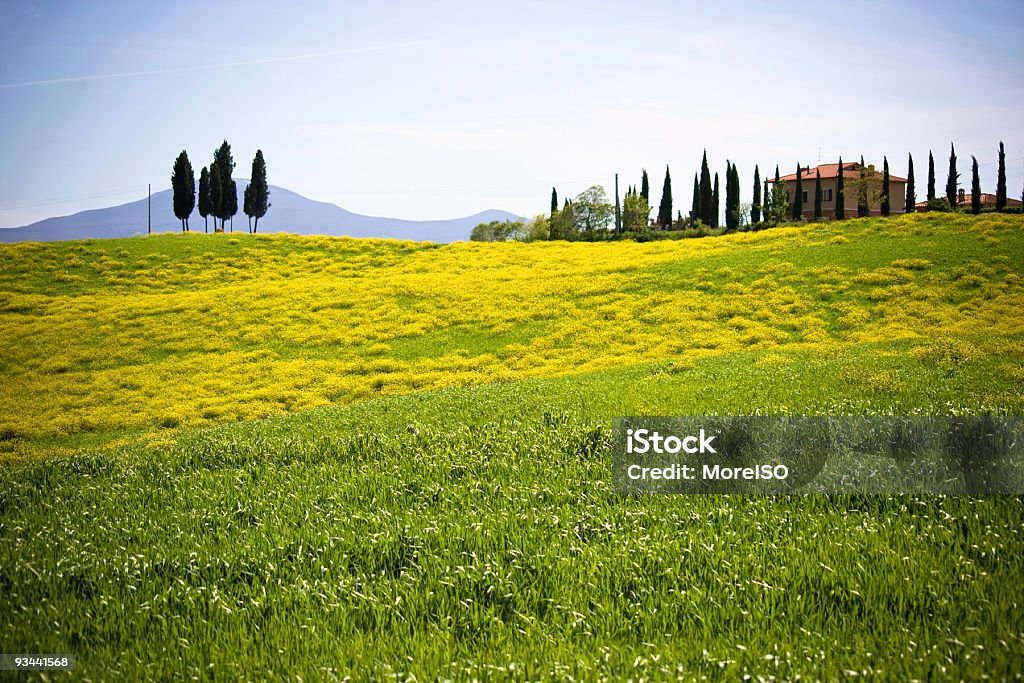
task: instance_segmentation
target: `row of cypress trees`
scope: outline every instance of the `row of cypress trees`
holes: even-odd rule
[[[750,223],[775,222],[789,218],[796,220],[803,216],[803,167],[797,164],[794,199],[786,208],[777,205],[786,197],[785,186],[781,185],[778,165],[771,186],[768,178],[761,179],[758,165],[754,168],[753,200],[750,207]],[[712,179],[705,149],[699,173],[695,173],[691,214],[694,219],[712,228],[719,227],[720,205],[718,172]],[[927,198],[930,208],[957,208],[960,176],[955,148],[951,145],[944,204],[933,204],[936,198],[934,157],[929,151]],[[725,203],[726,228],[733,231],[740,226],[740,182],[737,166],[727,160]],[[873,167],[867,167],[861,155],[858,176],[855,180],[857,215],[862,218],[871,214],[868,187],[878,178]],[[673,204],[670,169],[666,166],[665,178],[655,226],[664,230],[671,229]],[[1005,157],[1004,143],[999,142],[996,199],[996,210],[1002,212],[1007,205]],[[883,157],[880,200],[880,213],[884,216],[891,215],[892,208],[889,195],[890,171],[887,157]],[[916,211],[916,187],[913,157],[909,153],[904,213]],[[846,218],[846,180],[841,170],[838,174],[833,217],[839,220]],[[981,193],[977,159],[972,156],[971,211],[976,214],[981,211]],[[813,214],[816,219],[824,217],[821,180],[819,171],[814,179]],[[639,195],[650,207],[650,191],[648,173],[643,169]],[[552,188],[552,212],[557,211],[557,192]],[[636,194],[635,186],[627,190],[627,197]],[[839,157],[839,168],[843,169],[843,160]]]
[[[215,232],[223,232],[225,223],[238,212],[237,186],[232,176],[235,164],[229,143],[225,139],[215,151],[212,163],[201,170],[198,188],[198,211],[204,219],[204,231],[208,232],[208,217],[213,216]],[[194,172],[186,150],[178,155],[173,167],[171,180],[173,195],[173,208],[175,215],[182,223],[183,232],[190,231],[188,220],[197,204],[197,196]],[[249,218],[250,232],[256,232],[259,218],[264,217],[270,205],[265,161],[261,150],[257,150],[253,160],[249,184],[246,188],[243,199],[243,211]],[[218,218],[221,222],[218,229],[216,222]]]

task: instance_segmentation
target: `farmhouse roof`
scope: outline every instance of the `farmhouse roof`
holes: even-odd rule
[[[839,173],[839,163],[829,163],[827,164],[822,164],[816,167],[802,167],[802,179],[809,179],[813,180],[816,176],[816,172],[820,171],[821,179],[836,178]],[[843,178],[858,178],[860,171],[860,164],[857,162],[845,162],[843,165]],[[796,181],[796,173],[780,177],[780,181]],[[906,178],[896,176],[890,173],[890,182],[906,182]],[[881,174],[880,170],[876,169],[876,173]]]

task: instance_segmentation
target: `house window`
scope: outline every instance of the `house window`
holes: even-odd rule
[[[828,202],[832,201],[833,197],[833,190],[830,188],[822,190],[822,197],[823,201]]]
[[[807,204],[808,200],[808,191],[802,191],[802,202]]]

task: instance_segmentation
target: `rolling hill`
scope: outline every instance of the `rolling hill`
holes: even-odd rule
[[[499,210],[487,210],[470,216],[444,220],[415,221],[362,215],[348,211],[334,204],[312,200],[282,187],[270,186],[271,208],[259,224],[260,233],[288,232],[297,234],[385,238],[446,243],[468,239],[471,230],[477,223],[517,219],[514,214]],[[0,229],[0,242],[51,241],[96,238],[129,237],[146,233],[147,201],[143,199],[116,206],[79,212],[71,215],[49,218],[21,227]],[[152,229],[154,233],[180,230],[180,224],[173,214],[171,189],[152,194]],[[196,211],[189,222],[193,231],[203,232],[203,220]],[[246,232],[246,216],[239,212],[237,231]],[[240,200],[247,184],[246,180],[238,179]]]
[[[931,213],[794,226],[701,239],[657,241],[420,244],[294,235],[164,235],[135,239],[0,245],[0,565],[0,629],[11,652],[78,653],[77,676],[86,680],[270,679],[337,680],[833,680],[856,674],[882,680],[1013,680],[1024,667],[1024,613],[1016,586],[1024,574],[1024,506],[1020,495],[865,495],[852,488],[880,471],[856,468],[847,495],[621,495],[614,490],[612,428],[615,416],[812,415],[1022,415],[1024,405],[1024,216]]]

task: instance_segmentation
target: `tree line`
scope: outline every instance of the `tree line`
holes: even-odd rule
[[[194,172],[186,150],[182,150],[173,166],[171,179],[174,215],[181,221],[183,233],[191,230],[188,221],[197,204],[199,213],[204,219],[204,232],[208,232],[208,217],[214,217],[214,232],[224,232],[225,225],[238,211],[237,187],[232,175],[235,164],[229,143],[225,139],[215,151],[210,165],[201,169],[197,196]],[[251,166],[250,181],[243,194],[243,211],[249,219],[249,233],[257,232],[259,218],[265,216],[270,205],[265,161],[261,150],[257,150]],[[219,218],[220,226],[216,226]]]
[[[564,197],[560,205],[557,187],[551,190],[550,212],[526,221],[493,222],[476,226],[471,234],[472,241],[536,240],[590,241],[621,238],[644,239],[666,236],[701,236],[745,229],[759,229],[805,219],[803,190],[805,179],[803,165],[797,164],[792,203],[786,183],[780,180],[780,170],[776,164],[773,179],[761,178],[759,166],[754,167],[752,201],[745,205],[741,198],[741,181],[736,165],[727,160],[725,174],[724,211],[721,202],[719,173],[711,174],[705,149],[700,168],[694,175],[691,206],[686,217],[678,208],[673,218],[672,173],[667,165],[656,217],[651,218],[650,181],[646,169],[642,170],[639,187],[628,185],[621,205],[616,175],[616,195],[612,204],[602,186],[594,185],[572,199]],[[839,157],[833,208],[827,216],[823,208],[822,181],[819,170],[813,179],[812,209],[806,209],[817,220],[845,220],[848,199],[855,204],[857,217],[869,216],[873,204],[884,217],[892,214],[892,207],[889,195],[890,171],[888,159],[884,156],[882,171],[865,164],[861,155],[856,176],[847,179],[843,173],[844,161]],[[937,196],[934,158],[930,151],[925,211],[957,211],[960,179],[955,147],[951,144],[947,178],[944,196]],[[995,211],[1007,211],[1005,146],[999,142]],[[918,211],[913,156],[908,154],[907,182],[903,208],[906,214]],[[972,156],[971,200],[969,210],[976,214],[981,212],[981,193],[977,159]],[[725,225],[719,225],[723,213]]]

